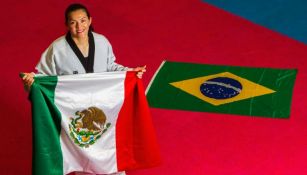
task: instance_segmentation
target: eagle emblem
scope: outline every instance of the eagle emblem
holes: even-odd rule
[[[106,122],[107,118],[103,111],[100,109],[96,107],[88,107],[90,108],[80,111],[78,111],[74,114],[78,117],[74,118],[71,118],[71,121],[69,125],[70,136],[74,143],[81,147],[83,147],[87,148],[91,145],[92,145],[101,137],[103,133],[105,133],[107,130],[111,125],[112,124]]]

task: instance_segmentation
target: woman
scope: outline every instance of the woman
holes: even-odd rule
[[[80,4],[72,4],[65,10],[65,21],[68,31],[66,35],[59,38],[52,43],[42,55],[41,59],[36,68],[36,69],[39,74],[52,75],[63,75],[78,74],[111,71],[124,71],[128,70],[136,71],[136,74],[140,79],[146,70],[146,66],[134,68],[133,69],[117,64],[110,44],[104,36],[93,32],[91,25],[92,19],[86,7]],[[33,73],[25,73],[23,80],[26,89],[29,90],[34,81],[35,74]],[[125,174],[123,171],[118,174]]]
[[[72,4],[65,10],[65,23],[68,30],[66,35],[59,38],[52,43],[42,55],[41,59],[36,68],[36,69],[39,74],[52,75],[65,75],[112,71],[136,71],[136,74],[140,79],[146,70],[146,66],[134,68],[128,68],[116,63],[112,48],[108,40],[102,35],[93,32],[91,24],[92,23],[92,19],[86,7],[80,4]],[[34,80],[35,73],[31,72],[32,73],[24,73],[23,82],[26,89],[29,90]]]

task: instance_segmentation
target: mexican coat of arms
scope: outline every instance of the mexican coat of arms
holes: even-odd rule
[[[86,148],[95,143],[107,130],[111,125],[112,124],[106,122],[107,118],[104,112],[100,109],[96,107],[88,107],[90,108],[80,111],[78,111],[74,114],[78,117],[74,118],[71,118],[71,123],[70,121],[69,125],[70,136],[74,143],[81,147],[85,147]]]

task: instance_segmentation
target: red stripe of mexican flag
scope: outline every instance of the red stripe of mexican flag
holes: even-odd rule
[[[135,73],[128,73],[125,82],[125,99],[118,118],[116,128],[117,133],[116,136],[117,157],[118,171],[143,168],[155,166],[160,164],[160,157],[158,147],[154,130],[146,97],[144,93],[144,88],[142,83],[140,79],[136,78]],[[135,81],[131,81],[132,78]]]

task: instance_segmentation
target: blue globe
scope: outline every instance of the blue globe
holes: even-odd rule
[[[210,98],[217,99],[227,99],[232,98],[236,96],[241,93],[242,89],[242,84],[238,81],[234,79],[226,77],[219,77],[211,79],[205,81],[205,82],[200,85],[200,90],[203,95]]]

